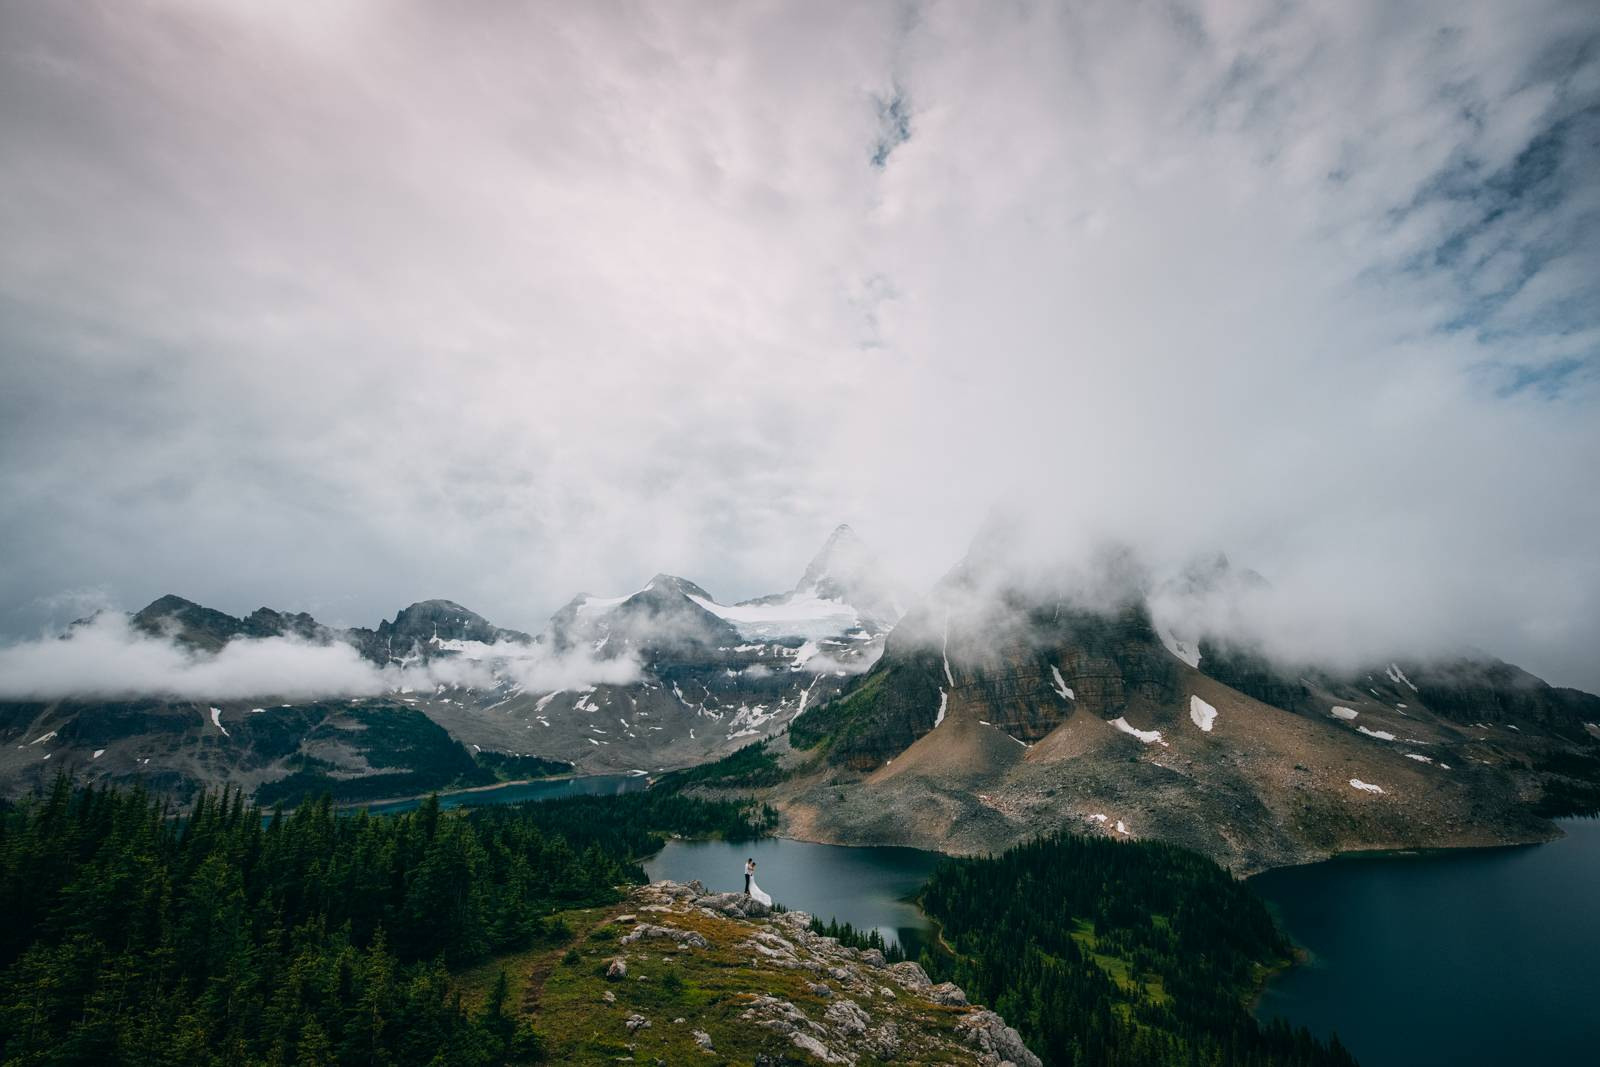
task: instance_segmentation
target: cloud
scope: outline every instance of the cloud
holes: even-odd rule
[[[814,675],[830,674],[850,676],[866,673],[881,658],[882,648],[858,655],[842,658],[823,652],[812,655],[796,668]]]
[[[132,628],[123,614],[107,612],[59,637],[44,638],[0,648],[0,697],[11,699],[50,699],[71,696],[165,695],[184,699],[232,699],[270,695],[297,698],[376,695],[384,690],[382,674],[346,644],[316,645],[284,638],[234,640],[215,655],[193,654],[169,639],[147,635]]]
[[[602,685],[627,685],[641,680],[641,665],[633,652],[602,658],[587,648],[575,648],[557,652],[543,643],[529,644],[502,641],[489,645],[478,642],[456,642],[464,647],[459,655],[434,658],[422,666],[398,671],[387,669],[384,674],[387,681],[419,688],[418,676],[428,685],[442,684],[486,689],[506,679],[530,693],[546,693]]]
[[[638,680],[638,662],[623,658],[599,662],[580,652],[555,654],[540,646],[499,643],[468,650],[461,656],[439,657],[419,666],[378,668],[345,643],[316,644],[290,638],[234,639],[213,655],[192,651],[166,637],[153,636],[132,628],[125,615],[107,611],[61,635],[0,647],[0,699],[24,700],[81,697],[151,696],[193,700],[277,697],[296,699],[379,696],[405,690],[431,691],[441,684],[489,688],[506,677],[534,693],[605,683],[622,684]]]
[[[131,605],[177,588],[235,614],[264,603],[350,625],[438,595],[530,632],[577,589],[627,591],[660,570],[692,576],[727,602],[787,587],[834,523],[848,521],[924,588],[945,571],[996,505],[1029,513],[1068,556],[1109,538],[1133,544],[1155,572],[1216,548],[1269,576],[1287,614],[1335,645],[1374,631],[1417,645],[1459,640],[1489,648],[1555,681],[1600,688],[1596,470],[1600,465],[1600,141],[1600,12],[1583,0],[1284,5],[1278,2],[699,6],[625,13],[602,6],[503,5],[462,14],[420,2],[324,6],[169,3],[4,6],[0,39],[0,359],[8,387],[0,394],[1,626],[36,633],[60,590],[93,587]]]

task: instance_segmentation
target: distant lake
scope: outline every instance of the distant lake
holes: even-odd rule
[[[1400,856],[1356,857],[1267,872],[1248,882],[1270,905],[1294,941],[1312,952],[1313,962],[1285,973],[1270,984],[1257,1009],[1262,1019],[1278,1014],[1324,1038],[1334,1030],[1364,1067],[1424,1067],[1428,1065],[1574,1064],[1600,1061],[1600,820],[1561,820],[1568,837],[1545,845]]]
[[[938,854],[910,848],[881,846],[851,847],[774,839],[746,843],[669,841],[662,851],[644,864],[651,880],[667,879],[683,882],[698,879],[713,891],[742,891],[745,858],[752,857],[757,861],[756,883],[782,905],[811,913],[825,922],[834,917],[862,929],[877,929],[888,943],[899,943],[913,959],[920,951],[930,927],[925,917],[907,899],[919,890],[941,858]]]
[[[473,790],[465,790],[439,794],[440,809],[546,800],[583,795],[613,795],[644,790],[647,779],[641,775],[590,775],[558,779],[510,783]],[[352,806],[377,814],[391,814],[414,810],[420,805],[422,797]]]

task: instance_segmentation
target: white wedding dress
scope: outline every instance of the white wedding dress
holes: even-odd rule
[[[759,887],[752,876],[750,883],[749,896],[758,902],[768,907],[772,906],[772,898]]]

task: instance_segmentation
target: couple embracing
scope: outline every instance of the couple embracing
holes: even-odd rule
[[[751,856],[744,866],[744,894],[768,907],[772,906],[772,898],[757,885],[754,878],[757,863]]]

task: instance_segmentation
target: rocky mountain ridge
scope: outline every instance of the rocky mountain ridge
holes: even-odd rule
[[[790,781],[766,791],[794,836],[855,844],[903,844],[960,852],[989,851],[1055,828],[1176,841],[1243,872],[1354,849],[1502,843],[1545,839],[1557,832],[1544,816],[1579,797],[1600,798],[1600,697],[1549,686],[1513,666],[1489,659],[1438,663],[1398,660],[1351,672],[1307,665],[1292,670],[1207,633],[1185,642],[1156,627],[1144,588],[1106,567],[1101,588],[1054,594],[1009,582],[972,560],[952,572],[890,635],[881,661],[837,698],[808,712],[788,733]],[[1207,580],[1231,580],[1224,561],[1211,565]]]
[[[361,627],[341,628],[326,626],[307,613],[283,613],[263,606],[241,619],[167,593],[132,615],[130,620],[133,629],[153,637],[165,637],[196,651],[215,652],[236,638],[255,639],[287,637],[315,643],[343,642],[352,646],[366,659],[378,665],[410,663],[447,643],[468,641],[489,644],[500,642],[528,644],[534,640],[527,633],[495,626],[474,612],[448,599],[418,601],[399,611],[393,620],[382,620],[375,629]]]
[[[790,591],[726,606],[693,581],[662,573],[631,595],[607,598],[580,595],[557,612],[538,636],[500,627],[452,600],[422,600],[373,627],[333,628],[310,616],[262,608],[241,619],[168,594],[128,618],[132,633],[171,643],[204,660],[235,642],[281,638],[314,645],[349,645],[370,667],[366,696],[352,698],[294,699],[137,696],[0,702],[0,788],[14,795],[36,788],[62,768],[81,780],[139,781],[184,796],[203,784],[231,784],[253,790],[300,773],[308,784],[348,783],[352,797],[377,797],[353,780],[406,782],[410,791],[483,782],[482,776],[443,777],[446,769],[488,763],[501,778],[568,770],[645,773],[693,764],[779,731],[814,700],[825,699],[876,658],[896,617],[884,618],[886,595],[864,548],[849,527],[839,527]],[[411,714],[395,743],[371,744],[365,720],[378,708]],[[858,609],[850,598],[859,595],[871,606]]]

